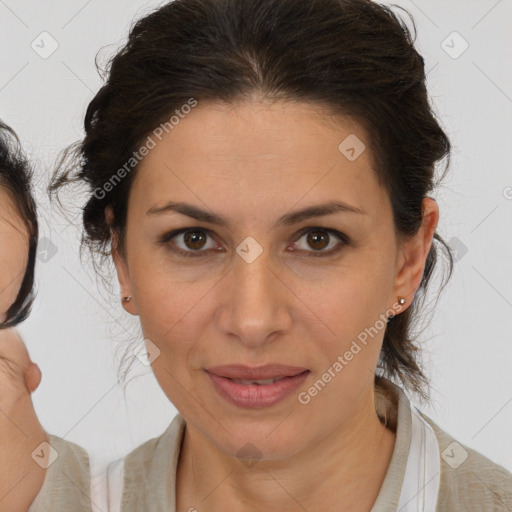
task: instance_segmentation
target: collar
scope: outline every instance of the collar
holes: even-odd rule
[[[390,463],[380,490],[371,512],[386,512],[393,509],[399,512],[435,512],[439,489],[440,479],[440,458],[437,438],[432,428],[422,416],[418,408],[410,402],[403,390],[398,386],[388,380],[382,379],[382,387],[376,392],[376,410],[382,421],[395,431],[396,435],[395,444]]]
[[[440,480],[440,464],[439,447],[435,433],[416,406],[412,405],[401,388],[389,381],[382,380],[385,391],[376,391],[376,410],[382,421],[396,432],[395,444],[390,462],[380,490],[371,512],[435,512]],[[186,423],[183,417],[178,413],[161,437],[150,440],[154,447],[146,452],[135,451],[125,459],[125,468],[127,463],[131,470],[124,480],[125,488],[137,487],[141,480],[153,482],[151,496],[126,496],[128,504],[132,498],[141,506],[151,505],[155,511],[175,511],[176,495],[175,480],[180,451],[185,431]],[[145,460],[144,453],[152,460]],[[140,504],[137,500],[148,501]],[[139,474],[140,470],[146,473]],[[121,483],[124,478],[120,476]]]

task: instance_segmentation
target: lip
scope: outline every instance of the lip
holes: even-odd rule
[[[215,390],[229,403],[241,408],[258,409],[272,406],[283,400],[301,385],[310,373],[309,369],[279,365],[269,365],[257,368],[230,365],[212,368],[205,371],[212,383]],[[262,380],[277,377],[283,377],[277,381],[270,384],[245,384],[233,381],[232,379]]]
[[[281,377],[289,377],[297,375],[309,369],[306,368],[284,365],[275,363],[257,367],[253,367],[242,365],[224,365],[208,368],[205,370],[208,372],[221,377],[243,379],[251,380],[252,379],[256,380]]]

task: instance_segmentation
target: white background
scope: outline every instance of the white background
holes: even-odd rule
[[[93,63],[97,51],[108,57],[123,42],[131,22],[159,4],[151,1],[91,0],[56,1],[0,0],[0,117],[16,130],[36,167],[42,238],[50,239],[58,252],[46,262],[41,256],[36,267],[38,296],[31,317],[19,328],[33,358],[43,370],[42,382],[32,399],[45,430],[80,445],[107,460],[119,458],[144,441],[161,434],[176,412],[157,384],[149,368],[136,363],[130,376],[142,375],[128,385],[125,397],[117,381],[116,347],[140,332],[137,324],[121,307],[115,282],[113,303],[105,300],[103,289],[78,259],[80,230],[49,209],[44,187],[58,151],[82,136],[82,124],[86,106],[102,83]],[[417,46],[425,59],[431,98],[454,147],[451,173],[436,194],[441,210],[439,233],[461,249],[453,277],[422,340],[428,374],[433,382],[432,402],[421,408],[448,433],[512,471],[512,459],[512,183],[512,61],[511,0],[417,1],[396,1],[412,13],[418,26]],[[45,30],[58,42],[58,49],[45,60],[31,48],[31,44]],[[452,54],[463,48],[453,31],[457,31],[470,46],[455,59],[440,46],[450,44]]]

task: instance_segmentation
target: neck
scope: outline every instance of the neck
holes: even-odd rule
[[[375,408],[374,391],[372,386],[361,398],[352,415],[339,425],[329,436],[286,459],[257,461],[254,465],[244,465],[237,459],[223,453],[197,430],[187,424],[180,453],[176,478],[177,510],[181,512],[191,510],[214,512],[232,509],[239,511],[322,510],[350,510],[356,512],[369,512],[376,499],[388,468],[395,441],[395,432],[385,427],[380,421]]]

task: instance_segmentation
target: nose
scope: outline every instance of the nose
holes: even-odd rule
[[[265,250],[254,261],[249,262],[236,255],[234,263],[221,289],[221,309],[219,320],[221,330],[227,336],[236,337],[240,343],[252,348],[256,348],[266,344],[290,329],[292,319],[290,310],[292,294],[286,284],[284,276],[280,275],[279,269],[273,268]]]

